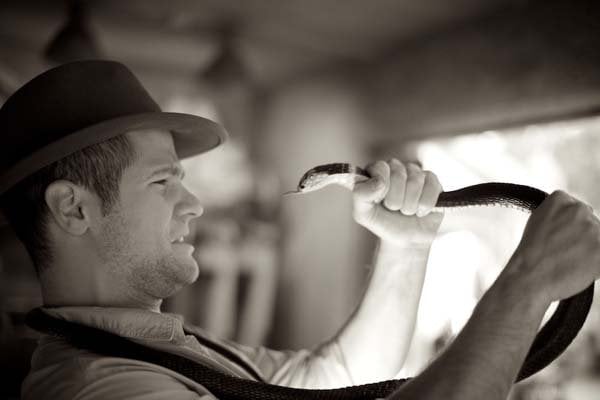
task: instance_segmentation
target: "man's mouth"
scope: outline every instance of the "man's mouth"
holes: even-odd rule
[[[185,237],[187,234],[186,232],[184,235],[180,236],[175,239],[171,241],[171,245],[172,245],[174,249],[177,249],[177,251],[183,251],[191,255],[191,254],[194,250],[194,246],[191,244],[185,242]]]
[[[190,233],[187,230],[180,233],[182,234],[179,236],[172,236],[171,241],[172,244],[180,243],[184,243],[185,237]]]

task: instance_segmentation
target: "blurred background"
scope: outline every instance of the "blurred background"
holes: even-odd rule
[[[28,1],[4,0],[0,5],[0,105],[17,88],[42,71],[65,61],[90,58],[116,59],[130,67],[165,111],[192,113],[218,120],[229,130],[232,140],[214,152],[184,161],[187,184],[206,208],[190,236],[202,272],[199,280],[166,302],[163,310],[183,314],[186,319],[217,334],[247,344],[286,349],[310,348],[334,334],[356,306],[365,285],[375,239],[352,221],[350,192],[336,186],[304,196],[281,198],[282,192],[294,189],[305,170],[330,161],[360,164],[392,157],[418,162],[438,175],[446,191],[481,182],[500,181],[531,185],[546,191],[564,189],[600,209],[600,6],[596,1],[550,0],[463,0],[443,1],[373,0],[245,0],[150,0]],[[410,357],[398,377],[415,375],[457,334],[518,243],[528,215],[510,208],[473,208],[447,213],[431,255]],[[34,333],[23,326],[23,313],[42,302],[34,270],[22,246],[6,226],[0,227],[0,342],[4,374],[16,389],[27,369]],[[598,399],[600,388],[600,307],[596,301],[580,334],[567,351],[548,368],[515,387],[510,399]]]

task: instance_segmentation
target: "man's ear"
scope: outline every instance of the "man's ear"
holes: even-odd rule
[[[90,197],[91,193],[86,189],[67,180],[58,180],[53,182],[46,188],[45,195],[45,200],[53,219],[62,229],[71,234],[76,235],[81,235],[85,233],[90,225],[91,207]]]

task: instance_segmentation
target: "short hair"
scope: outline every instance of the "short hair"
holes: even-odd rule
[[[49,212],[45,199],[45,191],[52,182],[62,179],[67,180],[82,186],[98,195],[101,201],[103,215],[107,215],[120,199],[119,186],[122,175],[125,169],[135,161],[135,151],[129,139],[123,134],[114,137],[103,142],[86,147],[51,164],[37,171],[20,182],[6,192],[0,200],[0,206],[6,218],[18,237],[26,247],[38,275],[43,269],[48,267],[52,261],[52,246],[47,232]]]

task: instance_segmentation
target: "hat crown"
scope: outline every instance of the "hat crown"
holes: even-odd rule
[[[90,126],[115,118],[149,112],[161,112],[160,108],[129,69],[122,64],[112,61],[88,60],[68,63],[49,70],[33,79],[18,90],[7,100],[0,111],[0,137],[3,143],[0,149],[0,171],[5,171],[20,160],[62,138]]]
[[[131,131],[163,130],[171,133],[177,155],[184,158],[202,153],[221,145],[229,136],[221,126],[213,121],[195,115],[162,111],[134,75],[123,65],[114,61],[88,60],[68,63],[45,72],[28,82],[8,99],[0,110],[0,196],[20,181],[46,166],[80,150]]]

